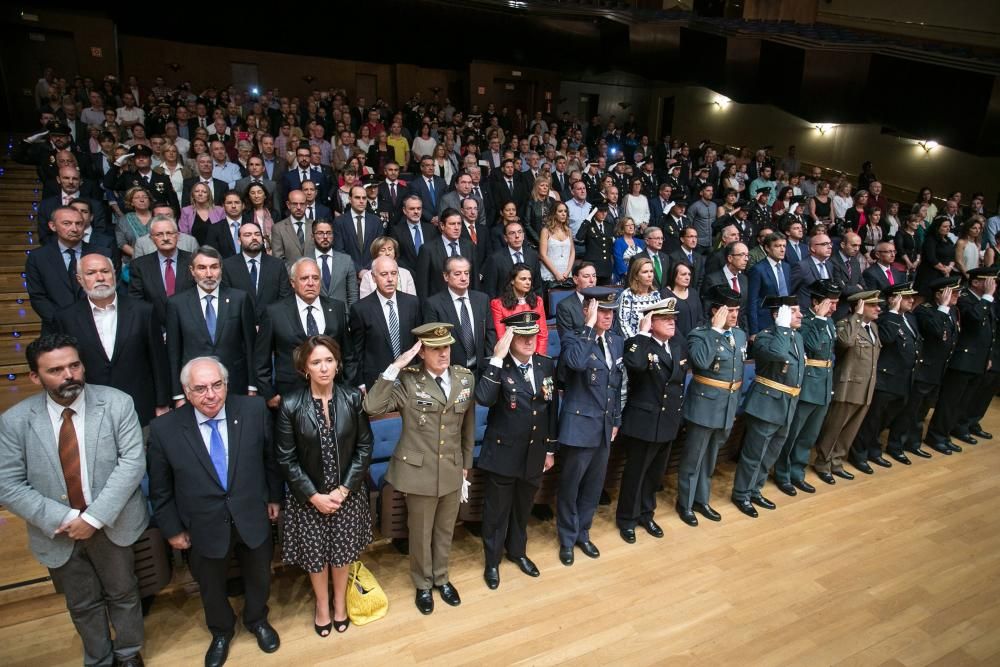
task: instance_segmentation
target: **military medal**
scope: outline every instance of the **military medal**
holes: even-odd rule
[[[720,362],[718,358],[716,358],[715,362],[712,367],[713,372],[720,372]]]
[[[425,425],[427,421],[426,416],[425,414],[421,414],[419,420],[419,425],[423,426],[424,425]]]
[[[516,389],[513,389],[511,393],[510,407],[511,411],[516,409]]]

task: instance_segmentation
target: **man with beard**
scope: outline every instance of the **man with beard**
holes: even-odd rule
[[[148,515],[139,485],[146,468],[141,429],[130,396],[110,387],[85,384],[85,371],[75,338],[62,334],[49,334],[29,344],[26,355],[32,382],[45,390],[15,405],[0,417],[0,504],[27,523],[30,547],[66,597],[67,608],[83,643],[85,665],[142,665],[143,622],[132,546],[148,525]],[[108,624],[114,628],[114,641]]]
[[[240,252],[225,259],[223,263],[222,285],[242,290],[250,295],[254,305],[255,314],[258,321],[268,305],[291,294],[288,277],[288,272],[284,262],[264,252],[263,235],[260,226],[254,221],[247,221],[239,227]]]

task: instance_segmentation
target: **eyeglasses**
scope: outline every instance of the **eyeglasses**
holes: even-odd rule
[[[832,242],[828,241],[826,242],[819,242],[813,243],[813,246],[832,246]]]
[[[226,381],[221,380],[209,385],[203,385],[189,386],[188,390],[193,394],[200,397],[206,395],[210,390],[216,394],[222,391],[226,384]]]
[[[315,236],[322,237],[332,237],[334,232],[330,231],[314,231],[313,235]]]
[[[173,232],[167,231],[169,232],[161,232],[149,234],[155,238],[167,238],[175,236],[179,233],[177,232]]]

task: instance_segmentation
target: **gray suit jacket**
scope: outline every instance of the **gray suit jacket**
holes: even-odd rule
[[[273,224],[271,238],[272,252],[273,256],[283,259],[289,267],[297,260],[303,256],[314,256],[314,244],[312,236],[312,225],[307,220],[303,226],[304,245],[299,244],[295,228],[290,217]]]
[[[351,305],[359,300],[359,284],[353,261],[347,254],[331,250],[332,259],[330,263],[331,280],[329,289],[322,287],[321,292],[322,296],[339,300],[345,304],[349,310]],[[322,264],[317,259],[317,263],[322,278]],[[315,251],[310,257],[317,257]]]
[[[57,436],[52,429],[43,392],[22,401],[0,416],[0,503],[28,523],[29,547],[38,560],[47,567],[56,568],[66,563],[74,549],[74,541],[65,536],[52,537],[70,510],[66,486],[58,453]],[[148,524],[147,506],[139,486],[145,472],[146,462],[141,429],[131,398],[126,394],[110,387],[87,384],[85,390],[85,448],[91,498],[86,513],[104,524],[105,535],[118,546],[131,546],[139,537]]]

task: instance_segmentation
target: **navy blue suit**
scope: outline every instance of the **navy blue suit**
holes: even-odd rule
[[[28,256],[25,269],[26,290],[30,299],[30,304],[42,321],[43,329],[47,331],[53,324],[56,313],[70,306],[77,301],[85,298],[84,293],[76,278],[69,275],[64,256],[57,242],[53,242],[32,250]],[[111,257],[105,248],[83,242],[78,260],[90,253],[99,253]]]
[[[443,178],[435,175],[433,178],[434,188],[434,193],[432,197],[425,178],[421,175],[416,177],[408,184],[410,193],[418,195],[421,199],[423,203],[423,209],[421,218],[425,222],[430,222],[436,214],[438,203],[446,193],[447,189],[447,185]]]
[[[56,235],[49,228],[48,223],[54,211],[62,206],[62,200],[61,195],[43,198],[39,204],[37,216],[38,238],[39,244],[44,244]],[[92,215],[91,227],[100,231],[107,231],[108,227],[104,204],[100,201],[92,198],[80,197],[81,200],[85,201],[89,204]]]
[[[749,335],[754,335],[759,331],[772,325],[773,320],[768,309],[763,306],[763,297],[780,294],[774,271],[769,261],[765,259],[752,267],[748,272],[748,313]],[[791,269],[787,262],[782,261],[780,265],[783,272],[785,285],[788,294],[792,294],[791,288],[792,284]]]
[[[349,209],[347,213],[336,218],[333,222],[333,249],[351,257],[357,272],[371,267],[372,259],[370,249],[372,243],[379,237],[386,233],[386,224],[383,220],[366,209],[364,215],[364,237],[359,248],[355,218],[356,214],[353,209]]]
[[[310,181],[314,183],[317,187],[318,194],[317,201],[326,201],[332,185],[324,173],[319,169],[314,167],[310,167]],[[294,190],[301,190],[300,170],[297,165],[294,169],[289,169],[284,175],[284,188],[283,192],[286,194]]]
[[[792,281],[790,291],[797,295],[800,307],[803,312],[809,309],[812,304],[809,288],[814,282],[823,278],[814,260],[811,255],[807,255],[803,260],[795,264],[791,268]],[[826,266],[828,278],[834,278],[833,265],[827,261]]]

